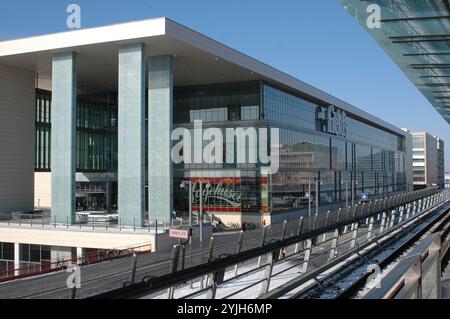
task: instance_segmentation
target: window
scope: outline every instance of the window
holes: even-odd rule
[[[242,106],[241,109],[241,120],[258,120],[259,118],[259,106]]]
[[[227,108],[206,108],[208,109],[203,109],[191,110],[190,113],[190,121],[191,123],[195,121],[212,122],[220,122],[227,121],[228,119],[228,112]]]
[[[14,260],[14,244],[12,243],[0,243],[0,259],[3,260]]]

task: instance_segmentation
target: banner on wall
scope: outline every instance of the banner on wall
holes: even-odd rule
[[[227,177],[223,178],[190,178],[193,185],[192,194],[193,192],[193,203],[194,209],[198,210],[200,201],[200,185],[203,184],[203,195],[202,193],[203,207],[204,211],[217,212],[241,212],[241,196],[242,196],[240,188],[241,182],[241,178]],[[208,184],[212,185],[209,189],[205,187]]]

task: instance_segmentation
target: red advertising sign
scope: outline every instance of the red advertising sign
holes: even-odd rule
[[[169,231],[169,237],[175,239],[188,240],[190,231],[189,229],[179,229],[171,228]]]

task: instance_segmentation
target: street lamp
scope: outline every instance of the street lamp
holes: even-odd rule
[[[352,180],[352,206],[356,205],[355,204],[355,194],[356,190],[355,189],[355,185],[358,185],[358,181],[354,180]]]
[[[192,182],[190,181],[182,181],[180,185],[181,190],[182,189],[185,189],[187,183],[189,186],[189,223],[190,231],[192,231]],[[189,237],[190,243],[192,243],[192,236]]]
[[[311,178],[309,178],[308,191],[308,217],[311,217]]]
[[[321,186],[322,184],[323,186],[323,184],[322,180],[321,180],[317,178],[315,178],[315,182],[316,196],[316,214],[319,214],[319,182]]]
[[[199,211],[200,229],[200,242],[203,242],[203,182],[199,182],[200,188],[200,198]],[[211,185],[208,181],[206,185],[206,189],[212,188],[211,187]]]
[[[341,181],[341,185],[344,185],[345,183],[345,192],[346,204],[346,208],[348,208],[349,204],[348,206],[349,202],[348,204],[348,182],[347,180],[345,181]]]

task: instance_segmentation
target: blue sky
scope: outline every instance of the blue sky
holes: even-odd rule
[[[82,28],[134,20],[166,16],[275,67],[381,118],[399,127],[407,127],[413,130],[425,130],[444,139],[446,143],[446,169],[450,172],[450,127],[377,44],[344,9],[337,0],[193,0],[130,0],[126,1],[106,0],[42,0],[38,1],[17,0],[13,1],[2,1],[0,13],[0,40],[54,32],[66,30],[66,6],[74,2],[82,7]]]

